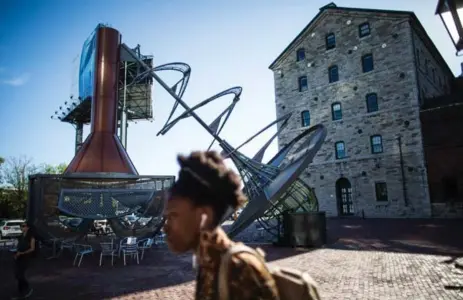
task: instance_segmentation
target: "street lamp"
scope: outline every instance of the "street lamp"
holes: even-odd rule
[[[463,29],[462,25],[463,17],[463,0],[439,0],[438,3],[435,14],[439,14],[440,17],[457,51],[456,55],[459,56],[459,52],[463,50]]]

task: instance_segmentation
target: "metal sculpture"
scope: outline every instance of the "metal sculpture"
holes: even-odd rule
[[[175,100],[172,110],[158,135],[164,135],[183,119],[192,117],[213,137],[209,149],[216,141],[223,150],[222,154],[233,161],[242,177],[249,202],[237,220],[233,223],[229,235],[236,235],[257,219],[270,232],[275,233],[275,218],[288,209],[292,210],[301,209],[305,211],[318,210],[318,203],[313,192],[299,177],[302,172],[310,163],[326,137],[326,129],[321,125],[316,125],[304,131],[284,147],[267,163],[262,162],[264,154],[268,147],[287,125],[291,114],[282,117],[267,126],[236,148],[227,143],[220,134],[240,98],[242,91],[241,87],[230,88],[204,100],[191,108],[182,99],[187,87],[192,68],[184,63],[174,63],[151,67],[135,50],[120,42],[120,35],[117,30],[100,25],[96,31],[96,42],[94,84],[91,111],[91,132],[63,175],[31,177],[31,195],[29,203],[29,217],[42,237],[63,235],[63,230],[55,229],[52,224],[63,224],[62,216],[73,216],[74,223],[66,222],[67,234],[78,235],[86,232],[94,219],[108,219],[115,233],[120,236],[134,235],[143,236],[156,234],[162,224],[161,214],[163,207],[162,191],[170,186],[175,178],[171,176],[139,176],[117,135],[118,78],[120,53],[124,53],[125,60],[135,62],[144,71],[137,75],[126,88],[150,77],[159,83]],[[194,112],[199,108],[228,95],[234,96],[232,102],[208,125]],[[247,157],[238,150],[274,124],[280,124],[278,131],[252,158]],[[170,87],[156,74],[163,71],[176,71],[182,73],[182,78]],[[137,213],[139,222],[127,225],[124,216]],[[185,110],[178,117],[172,118],[180,105]]]
[[[30,181],[30,195],[28,209],[28,219],[36,229],[37,235],[43,239],[58,237],[77,237],[87,232],[95,219],[107,219],[115,233],[120,236],[141,236],[152,235],[159,230],[162,224],[161,215],[163,204],[162,191],[170,187],[174,180],[174,176],[139,176],[120,140],[117,136],[118,84],[120,59],[121,37],[117,30],[105,26],[99,25],[83,46],[87,50],[82,52],[82,61],[86,72],[81,80],[83,98],[91,103],[91,132],[65,171],[63,175],[34,175]],[[137,216],[130,222],[125,218],[129,215]]]
[[[118,90],[117,86],[119,73],[120,43],[121,38],[119,32],[113,28],[105,27],[99,27],[96,32],[96,49],[93,96],[92,100],[91,121],[91,131],[84,143],[63,174],[84,172],[93,173],[99,172],[112,173],[123,173],[137,175],[138,173],[116,134],[117,128],[117,120]]]
[[[326,136],[326,129],[321,125],[315,125],[303,132],[284,147],[266,164],[262,163],[263,155],[270,144],[286,126],[291,115],[284,116],[267,126],[244,143],[245,144],[276,123],[283,122],[278,131],[262,148],[252,159],[247,157],[222,139],[219,135],[240,97],[242,90],[239,86],[219,93],[190,108],[183,100],[182,97],[188,82],[191,70],[185,63],[175,63],[162,66],[161,70],[173,70],[181,72],[184,76],[170,88],[155,72],[161,69],[153,68],[149,71],[154,80],[158,82],[175,100],[172,110],[163,128],[159,131],[158,135],[164,135],[180,120],[193,117],[213,138],[210,148],[216,140],[222,149],[225,156],[231,158],[238,169],[244,181],[244,187],[249,198],[249,202],[239,217],[233,224],[229,232],[231,236],[236,235],[257,219],[271,233],[276,234],[275,218],[285,210],[295,210],[314,211],[318,210],[318,204],[314,193],[299,177],[305,168],[306,169],[321,146]],[[230,94],[234,95],[233,102],[208,125],[196,114],[195,110],[217,99]],[[172,117],[179,105],[186,110],[175,119],[171,121]],[[180,83],[180,88],[177,93],[177,87]]]

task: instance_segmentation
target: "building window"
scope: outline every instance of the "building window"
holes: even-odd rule
[[[302,128],[303,127],[310,126],[310,112],[307,110],[306,110],[301,113]]]
[[[359,25],[359,37],[361,38],[370,35],[370,27],[368,22],[366,22]]]
[[[375,93],[369,93],[371,94],[367,94],[366,97],[367,111],[368,113],[378,111],[378,105],[377,94]]]
[[[370,137],[371,143],[371,150],[373,154],[381,153],[383,152],[383,148],[382,139],[381,135],[374,135]]]
[[[373,55],[371,54],[367,54],[362,57],[362,69],[364,73],[372,71],[374,68],[373,59]]]
[[[388,201],[387,184],[384,182],[377,182],[375,183],[376,201],[382,202],[386,202]]]
[[[416,56],[417,66],[420,66],[420,55],[419,50],[416,50]]]
[[[335,66],[331,66],[328,70],[329,74],[329,81],[330,83],[337,82],[339,80],[338,69],[337,65],[333,65]]]
[[[343,141],[339,141],[335,143],[335,151],[336,159],[342,159],[346,157],[345,145]]]
[[[327,50],[334,49],[336,46],[336,41],[335,34],[333,33],[328,33],[326,37],[326,48]]]
[[[296,56],[297,61],[301,61],[305,59],[305,50],[304,48],[299,48],[301,49],[298,49],[296,54],[297,58]]]
[[[299,92],[302,92],[307,91],[308,87],[307,78],[307,76],[301,76],[301,78],[300,76],[298,80],[299,88]]]
[[[425,61],[425,67],[424,65],[425,71],[425,73],[428,74],[428,70],[429,72],[428,67],[429,62],[427,58]]]
[[[436,78],[435,73],[435,68],[432,68],[432,78],[434,83],[436,80],[436,79],[435,76]]]
[[[342,109],[341,104],[337,102],[332,104],[332,120],[338,120],[342,119]]]

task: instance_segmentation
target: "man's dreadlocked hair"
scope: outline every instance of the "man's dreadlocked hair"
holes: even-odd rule
[[[173,186],[171,190],[172,195],[176,195],[190,198],[196,206],[204,205],[212,207],[217,218],[216,222],[219,222],[229,208],[235,210],[241,206],[247,199],[242,190],[240,177],[232,170],[226,167],[222,158],[216,151],[200,152],[193,152],[188,156],[179,155],[177,159],[181,168],[178,179]]]

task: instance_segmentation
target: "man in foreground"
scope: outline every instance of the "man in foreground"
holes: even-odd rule
[[[198,269],[196,289],[196,299],[209,300],[221,298],[218,288],[218,275],[221,258],[234,243],[228,237],[220,227],[221,221],[230,209],[236,210],[247,200],[242,190],[240,177],[234,172],[226,167],[220,155],[215,152],[193,152],[189,157],[179,156],[178,161],[181,168],[178,179],[173,186],[166,206],[165,215],[166,223],[164,229],[167,236],[167,244],[172,251],[178,253],[193,251],[196,258]],[[275,281],[263,262],[252,254],[246,253],[236,253],[230,258],[228,270],[228,299],[278,300],[279,296]]]

